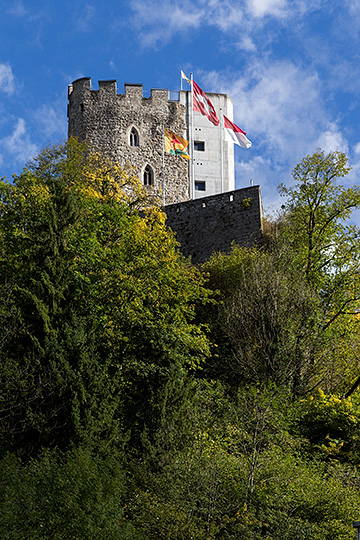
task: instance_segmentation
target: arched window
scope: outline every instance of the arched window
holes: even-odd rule
[[[146,165],[146,166],[143,173],[143,184],[146,186],[153,186],[154,184],[154,174],[152,168],[149,166],[151,165]]]
[[[130,131],[129,138],[129,142],[130,146],[136,147],[134,146],[139,146],[139,135],[137,130],[133,127],[132,127]]]

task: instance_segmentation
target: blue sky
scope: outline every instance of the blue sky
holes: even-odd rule
[[[101,0],[0,0],[0,177],[19,173],[30,158],[44,147],[65,139],[67,132],[67,85],[79,77],[90,76],[94,90],[98,87],[97,80],[117,79],[120,93],[124,83],[142,83],[145,91],[155,88],[180,89],[180,69],[189,75],[193,71],[195,81],[206,91],[228,93],[234,102],[234,121],[245,131],[253,144],[249,150],[235,147],[236,187],[245,187],[251,182],[261,185],[265,212],[272,213],[279,203],[276,187],[282,182],[291,184],[291,169],[307,154],[311,154],[317,149],[346,151],[353,169],[346,183],[356,183],[360,168],[360,0],[199,0],[192,2],[185,0]]]

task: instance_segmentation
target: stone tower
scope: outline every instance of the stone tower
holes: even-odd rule
[[[165,182],[165,205],[189,200],[188,161],[181,157],[168,154],[164,155],[164,176],[163,172],[163,125],[178,135],[186,136],[186,107],[178,101],[169,100],[169,90],[152,89],[149,97],[144,97],[142,84],[125,84],[125,94],[118,94],[116,81],[99,81],[99,90],[91,90],[91,78],[82,78],[75,81],[69,86],[68,95],[69,102],[68,109],[68,134],[88,143],[92,150],[101,152],[123,165],[130,164],[142,182],[156,195],[162,200],[163,178]]]
[[[166,205],[234,190],[234,151],[233,144],[224,139],[223,128],[212,125],[207,118],[195,111],[193,116],[194,124],[193,132],[194,146],[193,160],[194,164],[194,180],[190,186],[190,175],[189,162],[182,157],[165,154],[163,163],[163,125],[178,135],[190,139],[188,127],[190,123],[190,91],[171,92],[160,89],[152,89],[149,96],[144,97],[142,84],[125,84],[124,94],[117,94],[117,84],[115,80],[99,81],[99,90],[91,90],[91,78],[82,78],[73,82],[69,87],[68,97],[69,101],[68,110],[69,123],[68,134],[87,142],[92,150],[101,152],[123,165],[128,164],[135,168],[135,173],[154,195],[165,201]],[[225,94],[208,94],[219,117],[223,114],[233,119],[233,101]]]
[[[237,190],[234,189],[234,147],[224,137],[221,126],[213,126],[207,118],[195,112],[193,117],[194,163],[194,183],[190,186],[189,161],[181,157],[163,153],[163,125],[178,135],[189,139],[187,128],[190,123],[189,91],[172,92],[168,90],[152,89],[149,96],[144,96],[142,84],[125,84],[124,94],[118,94],[115,80],[99,81],[99,90],[91,90],[91,78],[81,78],[69,85],[68,100],[69,135],[87,142],[91,150],[101,152],[123,165],[130,164],[142,182],[151,192],[162,200],[165,192],[165,210],[168,225],[175,233],[185,256],[191,256],[195,265],[207,259],[215,251],[231,251],[232,242],[241,245],[257,245],[262,243],[262,208],[260,186],[253,186]],[[208,94],[219,117],[224,113],[231,121],[233,117],[232,100],[226,94]]]

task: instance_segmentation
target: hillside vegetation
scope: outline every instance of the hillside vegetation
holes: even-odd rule
[[[231,254],[216,254],[199,268],[183,257],[159,207],[154,204],[129,170],[110,163],[98,155],[88,155],[85,147],[72,139],[68,143],[46,149],[10,182],[0,181],[0,433],[0,539],[8,540],[348,540],[356,536],[351,522],[360,518],[360,337],[359,330],[360,278],[359,229],[351,223],[351,212],[360,206],[360,187],[341,187],[339,181],[349,173],[346,156],[339,152],[308,155],[294,168],[292,187],[279,186],[285,200],[281,215],[266,222],[263,248],[233,247]]]

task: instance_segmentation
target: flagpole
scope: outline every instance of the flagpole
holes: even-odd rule
[[[220,177],[221,183],[220,192],[223,193],[224,189],[224,175],[223,171],[224,167],[223,160],[224,162],[223,153],[223,118],[222,109],[220,106],[220,124],[219,122],[220,130]]]
[[[194,187],[194,147],[193,138],[194,122],[193,99],[193,73],[191,73],[190,78],[191,83],[190,104],[190,112],[191,124],[189,136],[190,154],[190,198],[193,199],[195,198]]]
[[[163,205],[165,208],[165,136],[164,123],[162,126],[162,183],[163,201]]]

